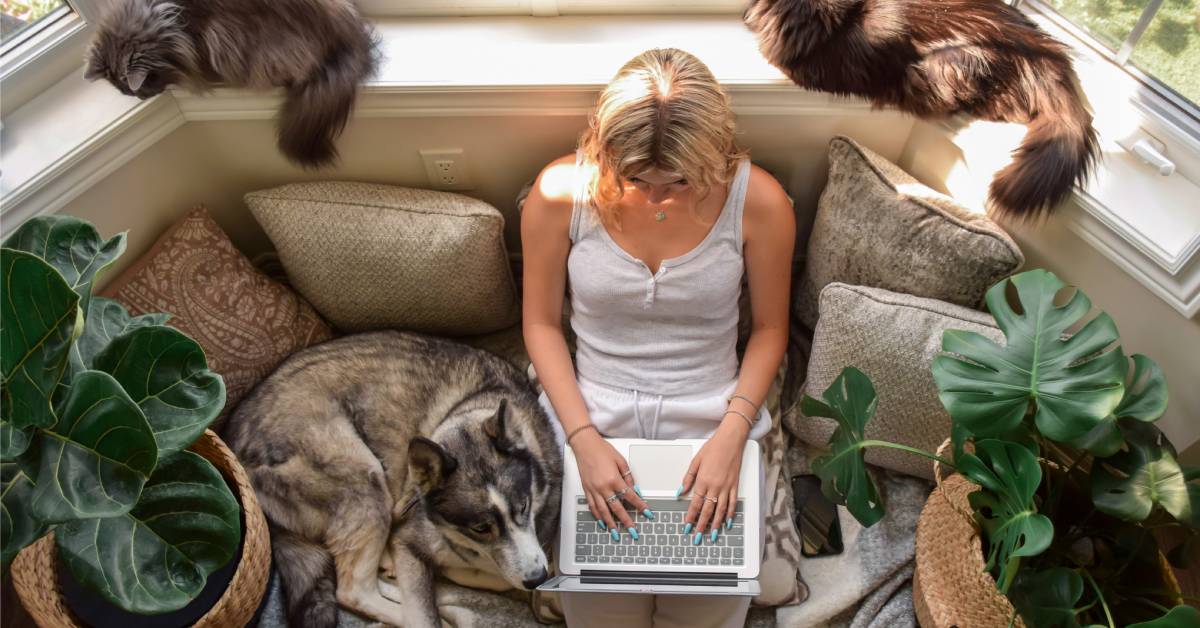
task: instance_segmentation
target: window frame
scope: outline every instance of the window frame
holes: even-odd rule
[[[358,0],[358,4],[365,15],[372,17],[432,17],[501,15],[524,16],[596,15],[631,14],[739,14],[745,8],[746,0]]]
[[[72,10],[56,18],[10,46],[5,46],[0,57],[0,89],[5,95],[0,101],[0,114],[7,115],[71,72],[79,70],[94,25],[115,0],[65,0]]]

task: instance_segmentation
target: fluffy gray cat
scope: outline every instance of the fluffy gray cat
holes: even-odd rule
[[[85,79],[105,78],[122,92],[145,100],[176,84],[201,92],[215,83],[257,89],[285,87],[286,99],[278,115],[278,147],[293,162],[309,167],[327,166],[337,159],[336,141],[353,109],[358,86],[372,75],[378,65],[377,42],[371,27],[364,21],[351,0],[123,0],[103,19],[88,52]]]

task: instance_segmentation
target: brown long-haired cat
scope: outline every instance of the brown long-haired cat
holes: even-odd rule
[[[1028,130],[1011,163],[995,176],[988,191],[995,212],[1023,218],[1044,215],[1066,198],[1075,182],[1085,180],[1097,153],[1097,139],[1091,116],[1076,90],[1076,77],[1064,45],[1044,33],[1021,12],[998,0],[752,0],[744,14],[744,21],[757,36],[762,54],[800,87],[864,97],[881,106],[892,106],[921,117],[938,117],[964,113],[984,120],[1026,123]]]
[[[370,26],[361,18],[352,0],[123,0],[104,18],[88,52],[85,79],[105,78],[125,94],[149,99],[175,83],[200,92],[215,83],[260,89],[284,86],[287,96],[278,116],[278,145],[284,156],[307,167],[327,166],[338,158],[335,143],[353,108],[359,84],[371,77],[377,65],[376,39]]]

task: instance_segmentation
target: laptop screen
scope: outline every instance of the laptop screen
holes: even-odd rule
[[[693,456],[693,447],[689,445],[651,444],[638,445],[630,445],[628,460],[634,479],[644,491],[675,491],[682,481]]]

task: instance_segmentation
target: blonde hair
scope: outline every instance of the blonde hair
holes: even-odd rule
[[[693,55],[678,49],[649,49],[626,63],[602,92],[580,142],[588,182],[587,191],[604,225],[620,226],[617,204],[624,194],[623,181],[650,169],[661,169],[682,175],[699,198],[704,198],[712,188],[730,183],[737,161],[748,154],[735,141],[735,123],[729,99],[705,64]]]

